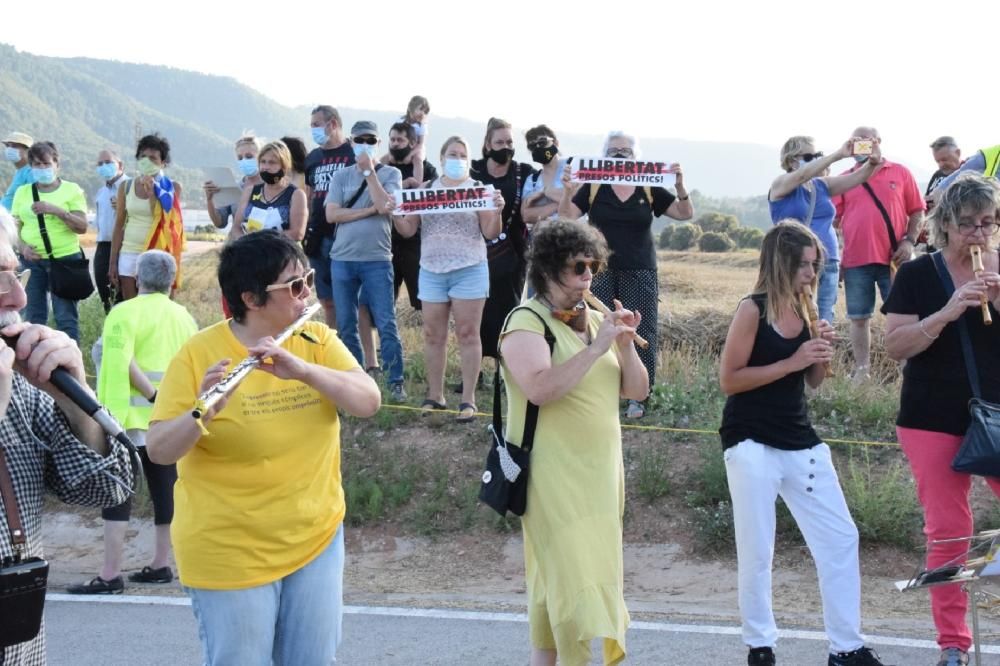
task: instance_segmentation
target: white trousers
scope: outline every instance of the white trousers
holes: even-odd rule
[[[827,445],[822,443],[803,451],[783,451],[749,439],[724,451],[728,483],[732,500],[738,561],[738,590],[744,642],[750,647],[773,647],[778,639],[772,607],[772,574],[776,521],[776,499],[779,494],[790,510],[805,539],[816,565],[822,599],[825,628],[832,652],[848,652],[863,647],[864,640],[860,632],[860,579],[857,529],[849,513]]]

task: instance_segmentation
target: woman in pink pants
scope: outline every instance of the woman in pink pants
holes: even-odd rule
[[[894,360],[906,360],[897,423],[898,438],[915,477],[928,542],[972,535],[973,519],[969,503],[971,476],[950,469],[970,421],[967,404],[972,394],[962,350],[960,326],[967,327],[981,389],[981,397],[992,402],[1000,402],[1000,326],[985,326],[981,305],[984,295],[993,320],[1000,318],[1000,274],[996,240],[1000,224],[1000,187],[995,180],[973,174],[960,176],[945,192],[930,219],[933,244],[940,249],[938,258],[929,254],[901,265],[883,312],[887,314],[886,350]],[[938,666],[966,665],[972,638],[966,622],[967,596],[959,585],[944,585],[930,589],[933,616],[942,652]],[[928,547],[927,568],[963,561],[968,544],[960,541]],[[973,272],[969,247],[979,245],[985,270],[977,277]],[[947,271],[955,288],[950,297],[935,263],[943,260],[939,268]],[[1000,479],[986,479],[995,494],[1000,495]]]

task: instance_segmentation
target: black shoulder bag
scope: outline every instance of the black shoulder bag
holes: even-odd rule
[[[493,421],[489,427],[490,447],[482,477],[479,499],[504,517],[508,511],[517,516],[523,515],[526,509],[529,462],[540,407],[530,402],[527,403],[522,441],[519,447],[507,441],[503,435],[500,386],[500,361],[498,357],[494,380]],[[544,336],[551,353],[554,347],[555,339],[543,318],[528,307],[523,306],[513,309],[508,317],[519,310],[527,310],[540,320],[544,328]]]
[[[26,542],[13,485],[4,454],[0,447],[0,496],[3,500],[13,555],[0,561],[0,619],[0,649],[31,640],[39,633],[42,619],[49,566],[47,562],[37,557],[22,559],[22,552]]]
[[[318,233],[314,227],[307,227],[305,236],[302,242],[303,250],[307,257],[312,257],[316,258],[321,244],[325,236]],[[345,204],[342,208],[351,209],[355,205],[367,188],[367,178],[363,178],[361,185],[352,197]],[[332,239],[336,238],[337,230],[339,225],[332,223],[332,231],[329,235]],[[376,173],[385,165],[377,164],[374,169]]]
[[[952,462],[953,471],[985,476],[1000,477],[1000,405],[982,400],[979,378],[967,322],[964,314],[957,322],[968,379],[973,396],[968,403],[971,420],[959,450]],[[935,267],[944,286],[946,294],[949,299],[954,291],[954,284],[939,250],[932,254]]]
[[[866,182],[861,184],[874,201],[885,223],[890,243],[892,255],[894,255],[898,248],[898,243],[890,216],[882,203],[873,190],[874,189]]]
[[[74,301],[79,301],[88,298],[94,291],[94,285],[90,275],[89,260],[81,249],[78,255],[56,258],[52,255],[52,247],[45,224],[44,215],[37,214],[39,230],[49,262],[49,285],[51,293],[58,297]],[[39,202],[37,184],[32,184],[32,194],[34,202]]]

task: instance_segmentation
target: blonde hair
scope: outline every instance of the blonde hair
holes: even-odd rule
[[[281,141],[273,141],[264,145],[260,150],[258,156],[258,162],[266,153],[273,152],[277,156],[287,176],[292,168],[292,161],[291,154],[286,144]]]
[[[255,135],[252,130],[244,130],[240,138],[235,142],[234,147],[238,150],[241,145],[253,145],[258,153],[259,154],[263,143],[261,139]]]
[[[447,138],[441,148],[440,157],[443,159],[446,152],[450,145],[457,143],[462,145],[466,148],[467,154],[469,151],[469,144],[463,137],[456,135]]]
[[[482,148],[482,154],[484,158],[489,157],[489,145],[493,137],[493,133],[498,130],[505,129],[512,129],[511,123],[499,118],[491,117],[488,122],[487,129]]]
[[[795,165],[794,161],[796,156],[802,154],[803,150],[810,146],[815,147],[814,137],[800,135],[789,138],[781,148],[780,159],[781,168],[787,172],[795,171]]]
[[[801,312],[800,300],[795,284],[795,278],[801,264],[804,248],[816,247],[818,268],[815,272],[811,285],[814,293],[817,287],[819,274],[825,261],[825,251],[818,237],[807,227],[798,221],[790,218],[778,222],[765,234],[760,251],[758,279],[753,294],[766,294],[767,300],[766,321],[771,324],[777,321],[783,308],[790,306],[804,318],[806,314]]]
[[[960,174],[945,190],[929,217],[931,243],[936,247],[942,248],[948,245],[949,239],[948,229],[950,225],[957,224],[963,210],[970,210],[976,213],[980,213],[992,207],[995,213],[995,220],[1000,223],[1000,186],[994,178],[988,178],[979,173],[968,171]]]

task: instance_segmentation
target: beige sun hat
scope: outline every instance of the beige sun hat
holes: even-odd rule
[[[29,148],[34,142],[31,136],[27,135],[26,133],[14,131],[8,134],[3,140],[3,144],[10,144],[10,143],[22,145]]]

